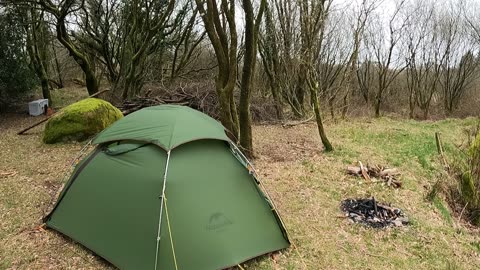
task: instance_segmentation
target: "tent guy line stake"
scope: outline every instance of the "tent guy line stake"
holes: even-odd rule
[[[155,266],[154,270],[157,270],[158,262],[159,243],[160,241],[161,227],[162,219],[163,209],[165,194],[166,182],[169,164],[171,150],[170,149],[167,153],[167,158],[165,167],[165,171],[163,179],[163,185],[161,198],[160,211],[158,226],[156,242]]]

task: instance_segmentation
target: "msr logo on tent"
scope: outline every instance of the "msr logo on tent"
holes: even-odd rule
[[[209,219],[209,223],[207,224],[206,229],[210,231],[218,231],[228,226],[233,224],[223,213],[217,212],[213,214],[212,214]]]

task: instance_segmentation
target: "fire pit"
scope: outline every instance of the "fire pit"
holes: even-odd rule
[[[375,228],[396,227],[401,227],[409,224],[409,220],[400,209],[385,205],[380,204],[376,202],[375,197],[370,199],[347,199],[341,202],[341,210],[345,212],[345,214],[351,221]]]

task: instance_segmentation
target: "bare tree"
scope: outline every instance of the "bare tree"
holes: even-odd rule
[[[195,0],[204,24],[205,29],[214,49],[218,64],[218,71],[216,81],[216,89],[221,109],[221,122],[230,132],[230,136],[236,141],[239,137],[239,129],[238,116],[233,93],[236,84],[237,74],[237,50],[238,40],[235,19],[235,1],[222,0],[219,8],[216,0]]]
[[[475,43],[465,26],[466,25],[461,19],[461,8],[457,6],[453,6],[441,14],[439,21],[439,26],[440,36],[442,43],[442,48],[444,55],[444,60],[441,66],[441,78],[440,83],[442,88],[444,100],[444,106],[446,114],[451,114],[457,106],[459,101],[475,78],[476,74],[475,72],[478,66],[478,57],[473,54],[476,49]]]
[[[174,47],[170,75],[170,80],[173,80],[178,77],[181,77],[184,71],[193,61],[199,57],[201,50],[197,50],[200,46],[206,34],[206,31],[197,29],[196,25],[198,24],[198,9],[192,6],[192,7],[186,10],[186,12],[190,12],[190,18],[176,27],[172,40],[175,42]]]
[[[22,18],[26,36],[26,50],[29,56],[31,69],[33,69],[41,83],[42,93],[44,99],[49,99],[50,105],[53,105],[50,92],[48,71],[49,51],[48,49],[50,34],[47,23],[44,17],[44,13],[40,11],[33,5],[32,7],[21,8],[17,9],[20,14],[19,18]]]
[[[69,0],[65,0],[57,3],[50,0],[20,0],[16,1],[9,1],[14,4],[20,4],[39,5],[46,12],[47,12],[53,16],[57,39],[66,48],[85,74],[85,79],[87,90],[90,94],[97,93],[99,88],[99,82],[94,69],[95,64],[82,49],[82,48],[72,35],[73,32],[68,30],[68,22],[67,22],[69,15],[76,12],[84,7],[84,1]]]
[[[437,21],[435,17],[435,8],[434,3],[428,3],[424,1],[417,1],[406,12],[409,14],[405,37],[406,53],[405,52],[407,86],[409,95],[409,117],[414,119],[414,110],[417,105],[422,109],[424,119],[428,119],[429,110],[433,96],[438,89],[440,70],[444,57],[440,51],[440,46]]]
[[[344,74],[345,85],[344,88],[342,112],[342,119],[345,119],[350,104],[349,99],[351,93],[356,86],[355,85],[356,81],[355,80],[357,74],[358,68],[358,62],[360,50],[362,39],[368,19],[370,15],[376,8],[378,4],[376,0],[368,1],[370,0],[362,0],[357,12],[354,13],[354,21],[351,25],[352,33],[352,50],[350,56],[346,65],[346,70]]]
[[[272,6],[275,6],[273,14],[275,14],[274,21],[279,22],[274,31],[277,33],[277,47],[278,57],[277,57],[280,67],[275,72],[275,78],[281,90],[282,97],[289,105],[293,113],[296,117],[300,117],[304,115],[304,104],[305,86],[304,88],[305,81],[299,79],[300,68],[301,40],[301,32],[299,18],[299,3],[288,0],[273,0]],[[270,27],[272,32],[273,27]]]
[[[148,58],[151,55],[164,45],[165,38],[173,32],[175,28],[183,18],[184,13],[180,12],[176,18],[172,19],[172,15],[175,7],[176,0],[161,1],[151,0],[146,1],[136,0],[132,0],[125,12],[125,21],[127,26],[125,30],[126,34],[124,48],[121,59],[126,63],[123,69],[125,73],[124,78],[122,98],[124,99],[129,98],[139,93],[143,85]]]
[[[345,12],[332,12],[327,21],[323,37],[323,41],[320,50],[318,61],[316,64],[316,70],[319,84],[320,96],[323,100],[327,100],[332,119],[335,119],[336,100],[337,96],[343,88],[346,80],[347,64],[349,62],[350,54],[352,50],[352,45],[346,37],[351,35],[349,34],[350,29],[346,27]]]
[[[323,124],[320,107],[320,102],[318,98],[319,82],[315,68],[315,63],[317,63],[319,59],[320,51],[324,37],[326,22],[330,9],[332,1],[328,0],[316,1],[309,1],[305,0],[300,2],[300,13],[301,35],[302,46],[300,74],[305,74],[300,76],[305,76],[307,86],[309,90],[320,137],[326,151],[332,151],[333,148],[326,135]]]
[[[282,95],[280,87],[280,79],[282,67],[281,68],[280,61],[279,46],[277,43],[279,39],[277,38],[276,27],[274,21],[272,8],[267,3],[265,9],[265,21],[263,33],[260,33],[259,44],[259,51],[262,59],[263,67],[268,79],[272,96],[275,104],[276,114],[278,119],[283,120],[284,116],[283,109]]]
[[[373,54],[376,66],[374,70],[376,74],[377,85],[374,102],[375,117],[380,117],[380,109],[385,96],[390,86],[401,72],[405,69],[405,65],[400,61],[402,61],[400,53],[397,51],[399,42],[401,38],[407,22],[405,19],[401,18],[401,11],[405,4],[406,0],[398,2],[392,15],[388,21],[387,32],[382,31],[384,27],[377,17],[377,21],[372,23],[369,33],[369,39],[367,42],[367,49],[371,50]]]
[[[362,60],[358,59],[356,74],[358,85],[358,89],[362,96],[366,104],[369,105],[370,103],[372,93],[371,91],[374,86],[375,75],[374,68],[375,70],[374,63],[370,60],[373,57],[370,52],[366,49],[367,53],[362,63]]]
[[[251,124],[250,103],[253,85],[253,77],[255,72],[257,53],[257,45],[259,29],[266,4],[266,0],[261,0],[257,15],[254,14],[254,8],[251,0],[242,0],[242,5],[245,16],[245,54],[243,58],[243,63],[241,83],[240,106],[239,105],[240,135],[240,144],[248,157],[253,157],[253,149]]]

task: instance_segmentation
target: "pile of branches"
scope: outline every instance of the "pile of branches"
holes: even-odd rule
[[[387,185],[395,188],[399,188],[402,186],[402,182],[397,178],[400,174],[396,168],[389,168],[382,166],[378,165],[370,166],[371,165],[364,166],[361,162],[357,162],[360,164],[357,166],[347,166],[347,173],[353,175],[362,177],[366,180],[372,182],[383,182]],[[373,177],[379,180],[372,180]]]
[[[355,223],[358,223],[375,228],[396,227],[401,227],[409,224],[409,220],[400,209],[377,203],[374,197],[370,199],[347,199],[341,202],[341,209],[350,220]]]
[[[126,100],[118,107],[124,115],[126,115],[146,107],[164,104],[171,104],[187,106],[200,111],[216,119],[220,118],[218,107],[218,101],[215,92],[211,90],[200,90],[198,87],[194,88],[179,87],[175,89],[163,89],[154,92],[150,90],[146,92],[143,96],[138,96],[130,100]]]

